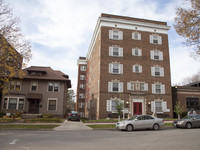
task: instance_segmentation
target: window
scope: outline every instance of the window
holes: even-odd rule
[[[80,99],[84,99],[85,98],[85,94],[84,93],[80,93],[79,96]]]
[[[127,82],[127,90],[135,91],[134,90],[134,83],[132,82]]]
[[[113,63],[109,63],[109,73],[116,74],[123,74],[123,64]]]
[[[21,82],[16,80],[14,80],[10,82],[10,90],[21,90]]]
[[[158,66],[154,67],[151,67],[151,75],[154,76],[164,77],[164,68],[162,67],[158,67],[160,66],[156,67]]]
[[[141,40],[141,34],[137,32],[133,32],[132,35],[132,39],[137,40]]]
[[[123,40],[123,32],[118,30],[109,30],[109,39],[118,40]]]
[[[80,89],[85,89],[85,84],[80,84],[80,88],[79,86]]]
[[[9,101],[8,109],[15,109],[16,111],[17,107],[17,98],[10,98]]]
[[[163,60],[163,52],[159,51],[150,51],[151,59],[154,60]]]
[[[141,83],[141,91],[148,91],[148,83]]]
[[[162,102],[158,101],[157,102],[156,100],[155,105],[156,112],[162,112]]]
[[[55,83],[53,82],[49,82],[48,85],[48,91],[57,92],[59,91],[59,85],[56,81]]]
[[[162,44],[162,37],[157,35],[150,35],[150,43],[155,44]]]
[[[140,89],[140,82],[136,82],[135,85],[136,85],[135,88],[138,92]]]
[[[189,110],[194,109],[195,110],[199,110],[200,108],[199,102],[199,98],[191,97],[187,97],[186,99],[187,109]]]
[[[152,84],[152,93],[155,94],[165,94],[165,86],[166,85],[162,84],[156,83],[158,84]]]
[[[4,109],[8,108],[7,107],[8,98],[4,98],[3,110]]]
[[[135,56],[142,56],[142,50],[137,48],[133,48],[132,51],[132,55]]]
[[[85,80],[85,75],[80,75],[80,80]]]
[[[24,108],[24,98],[14,97],[6,97],[4,98],[3,109],[21,110],[25,109]]]
[[[115,82],[108,82],[108,92],[123,92],[123,82],[113,81]]]
[[[111,46],[109,48],[109,56],[118,57],[123,57],[123,48],[119,47],[115,47]]]
[[[80,70],[82,71],[86,71],[86,66],[80,66]]]
[[[38,84],[39,83],[34,81],[32,82],[31,83],[31,91],[37,91]]]
[[[112,111],[110,112],[116,113],[116,104],[117,102],[122,103],[124,104],[124,100],[107,100],[107,106],[106,110],[108,111]]]
[[[56,104],[57,100],[53,99],[49,99],[48,102],[48,110],[56,110]]]
[[[133,65],[133,72],[136,73],[142,73],[142,66],[138,65]]]
[[[79,102],[79,108],[84,108],[85,104],[84,102]]]
[[[24,106],[24,99],[19,99],[18,110],[23,110]]]

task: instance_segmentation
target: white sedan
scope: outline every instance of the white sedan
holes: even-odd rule
[[[149,129],[158,130],[162,127],[164,126],[164,120],[160,118],[158,118],[148,115],[135,115],[137,116],[133,116],[127,120],[121,121],[116,123],[116,128],[122,130],[132,131],[136,129]]]

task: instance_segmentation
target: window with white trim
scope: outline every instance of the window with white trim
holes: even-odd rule
[[[123,64],[115,63],[109,63],[109,73],[116,74],[123,74]]]
[[[156,83],[157,84],[152,84],[152,93],[155,94],[165,94],[165,85],[164,84]]]
[[[21,90],[21,81],[17,80],[12,80],[10,83],[10,90]]]
[[[25,99],[24,98],[14,97],[6,97],[4,98],[3,109],[21,110],[25,109],[24,108],[24,103]]]
[[[134,83],[132,82],[127,82],[127,90],[134,91]]]
[[[132,82],[127,82],[127,90],[133,91],[136,90],[144,91],[148,91],[148,83],[135,81],[130,81]]]
[[[123,82],[115,81],[111,82],[108,82],[108,92],[123,92]]]
[[[143,66],[139,65],[135,64],[137,65],[133,65],[133,72],[136,73],[142,73],[142,67]]]
[[[38,82],[36,81],[32,81],[31,84],[31,91],[37,91],[38,86]]]
[[[109,56],[118,57],[123,57],[123,48],[114,46],[110,46],[109,49]]]
[[[158,35],[150,35],[150,43],[155,44],[157,44],[161,45],[162,43],[162,37]]]
[[[137,40],[141,40],[141,34],[137,32],[133,32],[132,35],[132,39]]]
[[[163,52],[159,51],[150,51],[151,59],[154,60],[163,60]]]
[[[109,30],[109,39],[118,40],[123,40],[123,32],[118,30]]]
[[[164,68],[163,67],[155,66],[153,67],[151,67],[151,75],[153,76],[164,77]]]
[[[158,114],[161,113],[166,112],[170,112],[170,109],[167,109],[167,101],[159,100],[154,100],[156,101],[151,101],[151,111]]]
[[[112,113],[116,113],[116,103],[118,102],[119,103],[123,103],[124,105],[124,100],[107,100],[107,105],[106,110],[112,112]]]
[[[48,99],[48,110],[57,110],[57,100],[55,99]]]
[[[86,71],[86,66],[80,66],[80,71]]]
[[[85,107],[85,103],[83,102],[79,102],[79,108],[84,108]]]
[[[85,94],[83,93],[79,93],[79,97],[80,99],[84,99],[85,98]]]
[[[132,55],[135,56],[142,56],[142,50],[137,48],[133,48],[132,51]]]
[[[48,91],[51,92],[58,92],[59,90],[59,83],[55,82],[49,82],[48,85]]]
[[[81,89],[85,89],[85,84],[80,84],[79,88]]]
[[[80,80],[85,80],[85,75],[80,75]]]

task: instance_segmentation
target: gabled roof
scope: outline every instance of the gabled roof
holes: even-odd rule
[[[44,80],[49,80],[62,81],[67,82],[68,88],[71,88],[71,79],[70,81],[69,76],[60,71],[56,71],[54,70],[50,67],[33,66],[29,67],[25,69],[23,69],[23,71],[25,74],[23,77],[23,79]]]

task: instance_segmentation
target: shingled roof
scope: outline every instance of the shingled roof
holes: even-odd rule
[[[46,80],[50,80],[63,81],[67,82],[68,89],[69,88],[71,88],[71,79],[70,81],[69,76],[60,71],[53,70],[51,67],[44,67],[36,66],[33,66],[29,67],[25,69],[23,69],[23,71],[25,74],[23,77],[23,79],[29,79]]]

